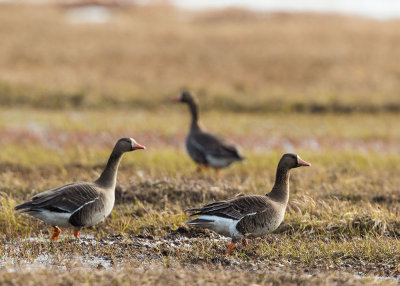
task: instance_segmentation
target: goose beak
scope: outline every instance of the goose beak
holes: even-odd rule
[[[311,164],[305,161],[300,158],[298,158],[298,166],[311,166]]]
[[[133,145],[133,150],[142,149],[146,149],[146,147],[138,143],[135,143],[134,147]]]

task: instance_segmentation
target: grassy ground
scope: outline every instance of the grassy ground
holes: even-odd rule
[[[67,10],[53,6],[2,5],[0,12],[0,159],[0,284],[26,285],[28,279],[32,284],[67,285],[77,283],[159,285],[265,285],[344,285],[375,284],[390,285],[399,283],[400,241],[399,204],[400,140],[398,95],[399,91],[398,21],[377,21],[328,15],[257,14],[238,10],[195,13],[182,12],[166,7],[141,7],[111,10],[111,21],[103,25],[70,24]],[[49,242],[49,227],[28,216],[15,214],[13,207],[41,191],[75,181],[91,181],[99,175],[115,142],[119,137],[133,137],[148,149],[124,155],[119,174],[115,208],[110,217],[95,227],[83,231],[81,240],[73,239],[71,230],[64,230],[58,243]],[[223,255],[230,241],[209,232],[186,227],[184,209],[241,194],[264,194],[271,189],[277,164],[283,152],[296,152],[313,166],[292,171],[290,201],[284,222],[275,233],[251,241],[248,247],[239,246],[229,258]],[[213,172],[195,173],[195,167],[186,154],[183,143],[188,129],[189,115],[186,107],[169,103],[183,86],[196,91],[201,103],[201,117],[204,125],[239,144],[248,162],[235,165],[216,177]]]
[[[0,159],[2,163],[1,184],[1,262],[4,282],[14,278],[16,283],[21,283],[36,272],[38,281],[48,275],[48,267],[56,269],[56,275],[50,278],[49,283],[60,283],[73,280],[82,282],[155,284],[200,281],[223,284],[235,278],[240,284],[253,283],[333,284],[396,283],[393,279],[399,275],[400,249],[398,238],[400,232],[398,195],[400,159],[398,155],[399,135],[393,127],[398,119],[396,115],[344,115],[340,116],[320,115],[255,115],[228,113],[204,113],[204,122],[214,130],[227,135],[241,145],[248,162],[244,164],[238,164],[227,170],[217,179],[212,171],[196,175],[194,166],[183,149],[183,142],[188,123],[187,109],[182,106],[173,109],[167,114],[169,121],[161,120],[146,111],[134,112],[107,111],[105,117],[111,121],[101,126],[101,114],[96,111],[80,111],[57,113],[33,110],[25,111],[10,108],[0,113],[13,121],[0,127],[2,135]],[[83,238],[79,241],[73,240],[71,231],[65,230],[60,241],[55,244],[48,242],[49,227],[27,216],[14,214],[13,207],[37,192],[73,181],[93,180],[101,171],[116,138],[131,135],[149,149],[126,154],[121,165],[116,196],[116,205],[111,216],[105,222],[83,232]],[[297,152],[306,160],[312,162],[312,167],[293,170],[291,178],[291,198],[285,221],[276,233],[252,241],[247,248],[239,246],[230,258],[223,256],[229,241],[207,231],[190,229],[183,224],[188,219],[183,212],[185,208],[248,193],[262,194],[269,191],[273,183],[275,168],[280,156],[285,151]],[[370,120],[378,131],[372,136],[365,126]],[[224,123],[212,124],[217,115],[224,117]],[[81,276],[85,268],[93,269],[93,274]],[[67,277],[63,274],[66,268],[74,273]],[[280,143],[275,145],[267,142],[272,138]],[[142,122],[146,117],[146,126],[134,124]],[[238,128],[231,130],[230,126],[235,123]],[[311,138],[313,143],[303,143]],[[77,120],[86,124],[73,123]]]

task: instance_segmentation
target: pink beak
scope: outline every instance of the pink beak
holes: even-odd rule
[[[146,149],[146,147],[138,143],[135,143],[134,148],[134,150],[139,149]]]
[[[305,161],[300,158],[298,158],[298,165],[301,166],[311,166],[311,164]]]

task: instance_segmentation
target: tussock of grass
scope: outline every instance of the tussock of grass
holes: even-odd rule
[[[32,227],[32,220],[24,218],[20,215],[17,215],[14,208],[17,204],[14,199],[3,193],[0,193],[0,231],[3,237],[10,238],[15,237],[16,234],[21,235],[25,235],[31,232],[33,228],[37,226],[37,223],[33,223]]]
[[[372,236],[389,236],[397,238],[400,232],[400,225],[397,219],[399,214],[376,205],[366,202],[362,204],[362,208],[358,205],[338,200],[333,200],[325,201],[321,200],[315,201],[309,197],[301,197],[294,201],[290,202],[285,223],[276,231],[279,233],[296,234],[326,236],[332,238],[342,239],[344,238]]]

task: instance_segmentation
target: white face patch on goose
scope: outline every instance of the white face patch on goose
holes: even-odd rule
[[[131,142],[131,146],[132,150],[133,150],[136,144],[136,142],[133,138],[129,138],[130,142]]]

